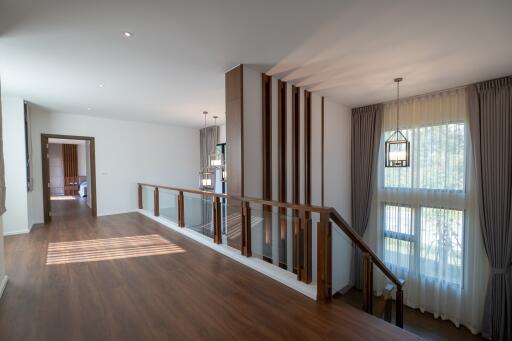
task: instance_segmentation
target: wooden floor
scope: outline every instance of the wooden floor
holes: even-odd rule
[[[295,340],[331,339],[342,340],[387,340],[418,339],[418,337],[343,303],[331,304],[320,304],[169,229],[137,213],[122,214],[93,219],[79,201],[62,201],[57,204],[62,211],[54,210],[52,224],[35,226],[30,234],[5,237],[6,261],[9,282],[0,303],[0,340],[164,340],[195,339],[220,340],[243,339],[266,340],[272,339]],[[184,252],[152,256],[51,265],[46,264],[49,243],[53,243],[158,234],[176,245]]]

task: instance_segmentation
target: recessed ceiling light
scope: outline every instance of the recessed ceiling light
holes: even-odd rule
[[[99,87],[102,88],[104,87],[104,84],[99,84]]]
[[[93,109],[90,107],[88,107],[87,110],[90,111]]]
[[[134,35],[130,32],[126,31],[123,33],[124,37],[129,38],[133,36]]]

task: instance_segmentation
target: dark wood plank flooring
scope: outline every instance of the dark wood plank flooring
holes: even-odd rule
[[[270,339],[293,340],[331,339],[344,340],[391,340],[414,339],[418,337],[343,303],[333,304],[319,304],[290,289],[207,248],[137,213],[133,213],[93,218],[84,210],[77,209],[84,214],[55,216],[51,224],[35,226],[30,234],[5,237],[5,246],[7,271],[10,279],[0,303],[0,340],[158,340],[201,339],[216,340],[245,339],[266,340]],[[143,235],[158,234],[182,248],[186,252],[163,255],[58,265],[46,265],[46,256],[49,242],[58,242]],[[65,213],[75,209],[76,202],[60,202],[61,206],[69,206]]]

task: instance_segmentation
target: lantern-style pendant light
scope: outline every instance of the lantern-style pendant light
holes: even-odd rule
[[[215,173],[209,166],[209,159],[206,164],[202,167],[199,173],[199,189],[206,191],[212,191],[215,187]],[[205,136],[206,134],[206,117],[208,113],[207,111],[203,111],[204,119],[204,129]],[[203,138],[204,142],[203,150],[207,153],[207,145],[206,136]]]
[[[210,167],[218,169],[222,169],[224,166],[224,156],[222,152],[216,147],[215,147],[213,152],[209,155],[209,163]],[[217,123],[216,123],[218,116],[213,116],[214,120],[214,126],[217,127]]]
[[[397,85],[397,101],[396,105],[397,109],[397,124],[396,131],[386,140],[385,145],[385,167],[410,167],[410,143],[407,139],[399,129],[399,84],[404,79],[400,78],[395,78],[394,81]]]

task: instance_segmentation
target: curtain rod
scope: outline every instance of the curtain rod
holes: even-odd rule
[[[422,94],[414,95],[407,97],[402,98],[401,97],[400,102],[420,97],[424,97],[432,95],[439,94],[444,92],[448,92],[467,88],[470,84],[466,84],[466,85],[449,88],[441,90],[438,90]],[[385,102],[381,102],[381,104],[386,105],[384,104],[396,103],[396,99],[392,100],[386,101]]]

